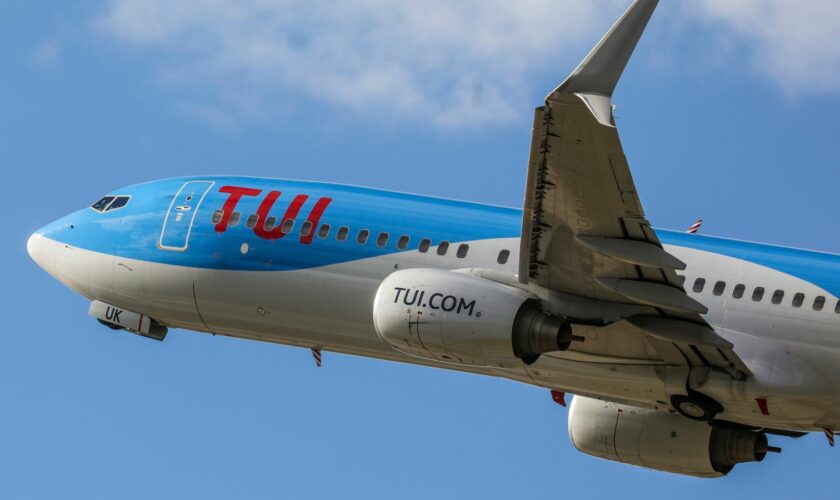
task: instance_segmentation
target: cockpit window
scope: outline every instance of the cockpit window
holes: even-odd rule
[[[109,211],[124,207],[129,203],[130,197],[128,196],[118,196],[104,211]]]
[[[99,212],[105,212],[121,208],[127,205],[130,199],[130,196],[105,196],[99,200],[90,207]]]
[[[104,196],[90,207],[99,212],[103,212],[114,199],[116,197],[110,196]]]

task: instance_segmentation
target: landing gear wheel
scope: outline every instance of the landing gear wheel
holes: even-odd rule
[[[700,421],[711,421],[723,410],[722,406],[713,399],[700,393],[693,393],[690,395],[675,395],[671,397],[671,404],[675,410],[684,416],[690,419]]]

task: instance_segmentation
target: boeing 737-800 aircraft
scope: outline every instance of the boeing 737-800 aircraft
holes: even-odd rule
[[[568,428],[574,447],[595,456],[665,471],[705,477],[725,476],[738,463],[762,460],[772,450],[767,435],[798,437],[807,432],[824,432],[831,443],[840,424],[840,256],[651,228],[646,219],[614,124],[611,95],[658,1],[636,0],[607,34],[535,113],[524,207],[520,210],[342,185],[256,178],[211,176],[169,179],[119,189],[37,231],[28,241],[28,252],[44,270],[91,301],[89,314],[107,326],[163,341],[169,327],[325,350],[504,377],[550,389],[558,403],[573,392]]]

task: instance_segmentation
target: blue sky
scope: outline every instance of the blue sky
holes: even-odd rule
[[[380,1],[288,2],[201,0],[84,0],[70,3],[4,0],[0,20],[0,158],[2,199],[11,207],[2,252],[3,341],[0,350],[0,498],[332,498],[341,497],[548,498],[626,495],[701,497],[827,495],[840,455],[819,436],[774,440],[785,452],[717,481],[696,480],[600,461],[575,452],[566,435],[566,411],[552,402],[547,391],[506,381],[325,353],[325,366],[317,370],[308,351],[174,330],[163,344],[103,329],[86,315],[87,303],[41,271],[25,254],[26,237],[39,227],[119,186],[172,175],[226,173],[333,181],[514,206],[521,206],[533,108],[560,82],[629,2],[619,1],[532,0],[515,6],[503,1],[409,4]],[[839,252],[836,207],[840,98],[839,6],[823,1],[662,2],[616,94],[619,129],[648,217],[657,227],[682,228],[703,217],[703,233]]]

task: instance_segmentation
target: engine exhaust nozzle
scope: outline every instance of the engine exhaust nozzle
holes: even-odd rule
[[[572,341],[580,338],[573,336],[571,324],[567,320],[545,313],[537,301],[533,300],[524,303],[517,315],[513,329],[513,353],[527,364],[533,364],[542,353],[568,350]]]

